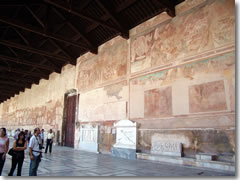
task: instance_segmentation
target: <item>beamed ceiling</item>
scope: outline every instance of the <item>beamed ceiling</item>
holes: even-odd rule
[[[98,46],[119,35],[126,39],[129,39],[129,30],[141,23],[163,12],[167,12],[169,16],[175,17],[175,6],[184,0],[88,0],[0,0],[0,104],[27,88],[31,88],[31,84],[38,84],[40,79],[48,79],[50,74],[54,72],[60,73],[63,66],[67,64],[76,64],[76,59],[81,55],[89,51],[94,54],[98,54]]]

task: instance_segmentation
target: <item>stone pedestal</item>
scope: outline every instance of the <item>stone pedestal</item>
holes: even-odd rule
[[[89,124],[87,125],[81,125],[80,130],[80,142],[79,149],[82,150],[92,152],[98,153],[98,133],[99,129],[98,126],[93,126]]]
[[[135,123],[129,120],[121,120],[114,124],[114,126],[116,129],[116,143],[111,150],[112,155],[118,157],[129,159],[136,159],[136,146],[137,138],[136,121]]]

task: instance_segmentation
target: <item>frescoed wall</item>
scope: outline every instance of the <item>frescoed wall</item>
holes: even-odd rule
[[[126,40],[118,36],[100,46],[97,55],[86,53],[78,58],[76,67],[68,65],[64,67],[60,75],[52,74],[49,81],[45,80],[6,102],[0,105],[0,124],[10,129],[15,129],[19,126],[30,128],[37,126],[45,128],[52,128],[61,132],[64,108],[64,94],[71,89],[75,89],[79,96],[75,126],[75,148],[79,148],[81,125],[98,126],[98,147],[99,152],[110,154],[113,146],[116,141],[116,130],[113,125],[116,121],[127,119],[137,122],[138,135],[137,151],[150,154],[153,141],[162,141],[165,137],[171,142],[179,142],[183,144],[184,157],[195,157],[195,153],[214,153],[218,155],[220,160],[234,161],[235,147],[235,2],[231,0],[186,0],[175,7],[176,15],[173,19],[164,12],[130,30],[130,38]]]

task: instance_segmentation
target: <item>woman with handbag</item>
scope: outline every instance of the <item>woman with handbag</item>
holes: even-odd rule
[[[0,131],[0,177],[2,172],[2,170],[5,162],[7,151],[8,153],[9,143],[9,138],[7,137],[6,130],[5,128],[1,128]]]
[[[14,141],[13,146],[13,150],[14,152],[12,158],[12,164],[11,169],[8,175],[8,176],[12,176],[17,165],[18,165],[17,176],[21,176],[22,167],[24,159],[24,153],[25,155],[24,151],[27,147],[27,141],[25,139],[25,134],[24,132],[20,132],[18,136],[17,140]]]

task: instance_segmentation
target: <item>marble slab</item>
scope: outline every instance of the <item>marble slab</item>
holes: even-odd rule
[[[182,143],[178,142],[164,141],[155,141],[153,142],[152,143],[151,154],[162,155],[177,156],[181,157],[183,156],[182,149]]]
[[[133,122],[129,120],[121,120],[116,123],[114,123],[114,127],[116,128],[116,143],[113,147],[117,148],[121,148],[134,149],[136,150],[137,134],[136,126],[136,122]]]
[[[82,150],[91,152],[95,152],[98,153],[98,141],[99,127],[97,126],[93,126],[90,124],[86,124],[88,125],[81,125],[80,130],[80,142],[79,149]]]

